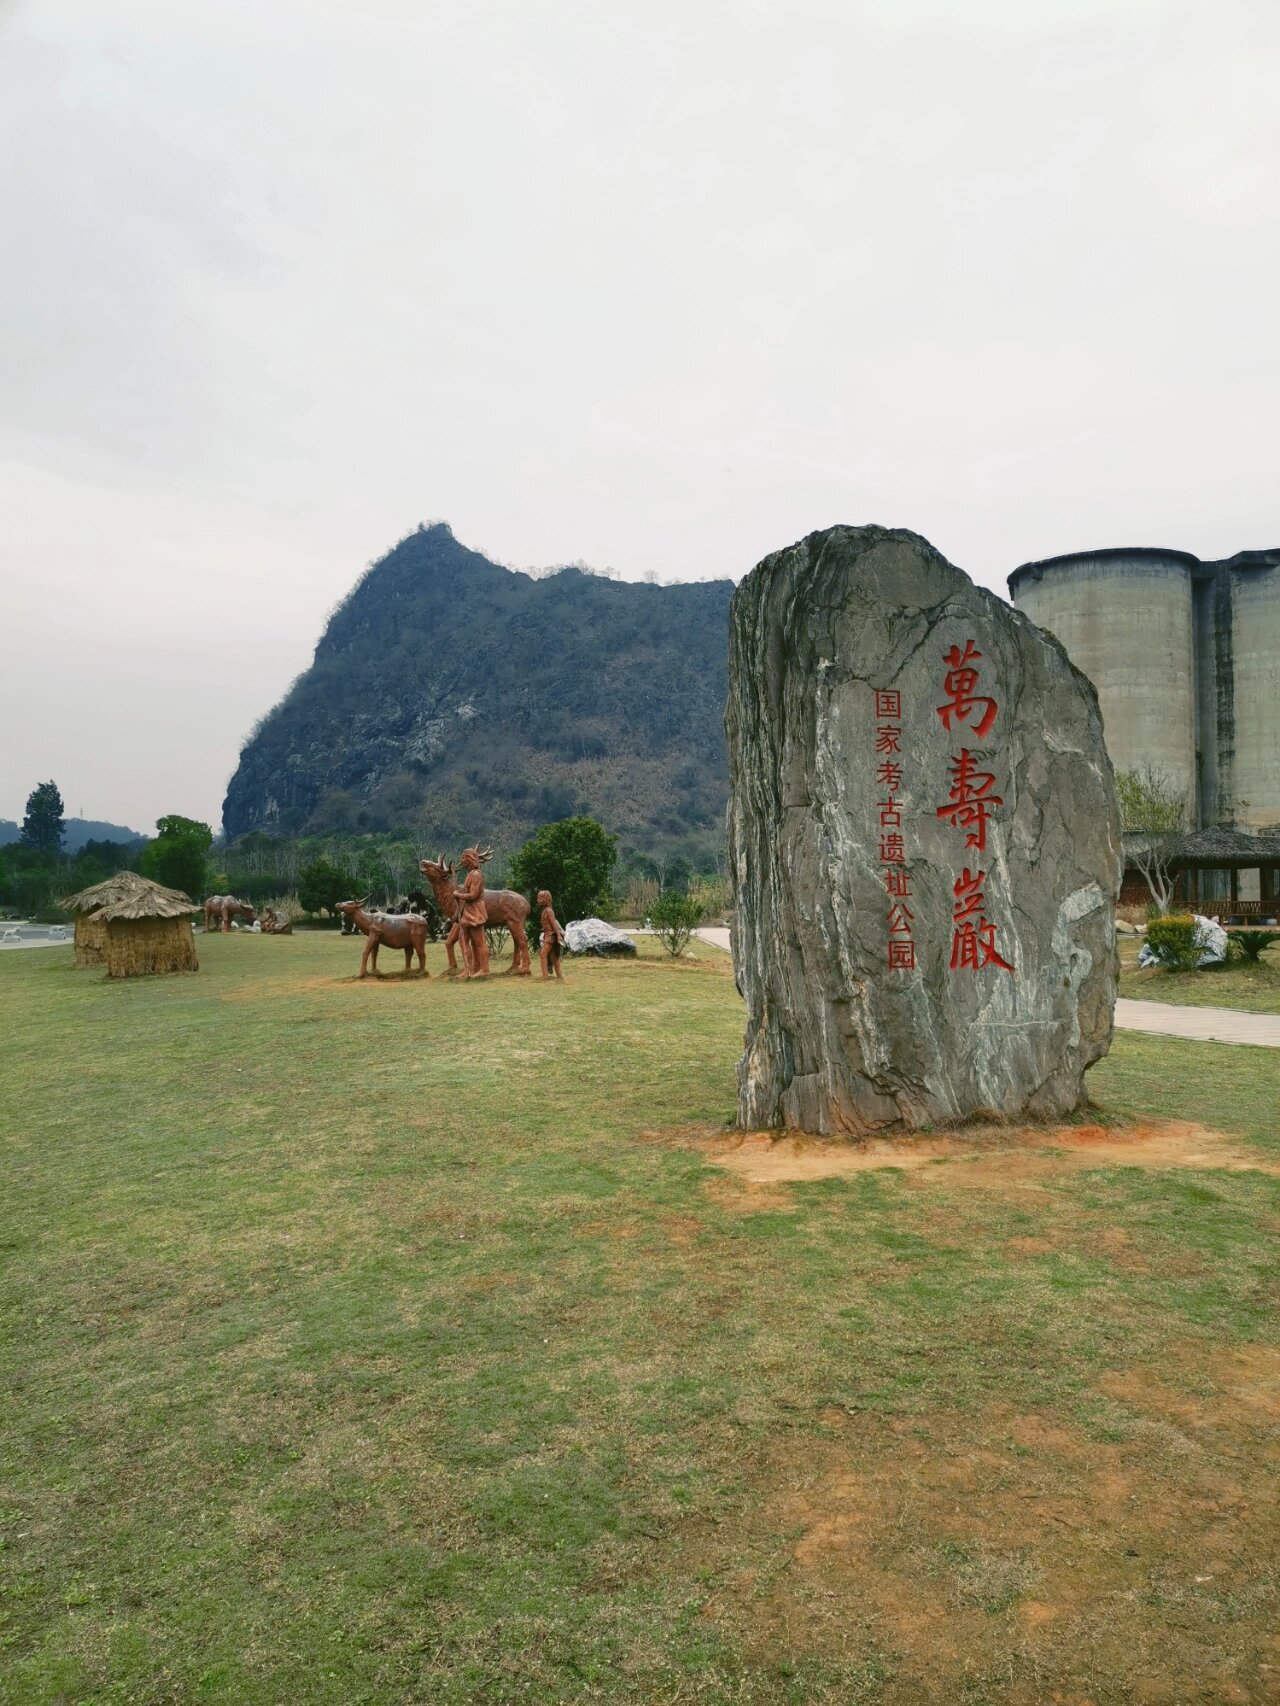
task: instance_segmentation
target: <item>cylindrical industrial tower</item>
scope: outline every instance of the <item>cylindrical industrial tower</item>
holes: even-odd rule
[[[1008,579],[1015,606],[1061,641],[1072,662],[1090,678],[1098,690],[1108,750],[1117,771],[1149,764],[1187,792],[1191,822],[1197,810],[1195,648],[1193,573],[1200,563],[1188,553],[1150,548],[1112,548],[1023,564]]]
[[[1280,821],[1280,551],[1245,551],[1215,567],[1231,576],[1231,621],[1230,646],[1233,680],[1233,816],[1237,826],[1248,829],[1275,827]]]
[[[1072,661],[1091,678],[1099,694],[1108,749],[1117,771],[1150,766],[1187,791],[1190,824],[1255,830],[1280,826],[1280,549],[1241,552],[1226,560],[1203,562],[1188,553],[1150,548],[1113,548],[1053,558],[1020,566],[1008,579],[1016,607],[1060,639]]]

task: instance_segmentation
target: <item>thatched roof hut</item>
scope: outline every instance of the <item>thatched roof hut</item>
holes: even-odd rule
[[[190,917],[199,909],[185,894],[159,885],[131,871],[122,871],[105,881],[84,890],[60,903],[76,913],[75,936],[75,965],[106,964],[109,978],[199,969]]]

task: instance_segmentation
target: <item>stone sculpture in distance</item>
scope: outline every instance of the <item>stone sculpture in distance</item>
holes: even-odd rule
[[[1116,985],[1114,910],[1121,878],[1120,829],[1096,693],[1055,640],[962,573],[915,533],[871,527],[832,527],[762,560],[732,598],[727,732],[730,760],[729,855],[735,892],[734,961],[748,1013],[737,1100],[740,1125],[860,1135],[991,1114],[1004,1119],[1062,1117],[1084,1105],[1083,1073],[1109,1049]]]

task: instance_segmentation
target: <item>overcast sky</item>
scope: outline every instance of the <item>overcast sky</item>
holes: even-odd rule
[[[1280,7],[1275,0],[642,0],[217,0],[0,0],[0,497],[0,816],[19,816],[31,785],[54,777],[70,810],[146,828],[170,810],[216,821],[242,738],[307,663],[328,611],[367,564],[423,519],[448,519],[460,540],[517,567],[581,560],[632,577],[739,577],[767,552],[835,521],[909,526],[990,587],[1022,560],[1089,546],[1147,542],[1213,555],[1279,544]]]

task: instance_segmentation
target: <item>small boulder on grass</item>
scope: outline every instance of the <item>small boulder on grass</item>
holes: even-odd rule
[[[591,917],[568,923],[565,927],[565,944],[571,954],[590,954],[602,957],[623,956],[635,956],[636,946],[629,936],[599,918]]]

